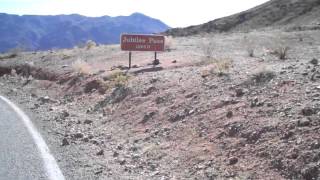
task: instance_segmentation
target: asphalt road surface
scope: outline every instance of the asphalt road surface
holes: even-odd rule
[[[49,152],[49,150],[40,135],[35,129],[30,120],[23,112],[10,102],[6,99],[0,96],[0,180],[40,180],[44,179],[55,180],[63,180],[64,178],[53,157]]]

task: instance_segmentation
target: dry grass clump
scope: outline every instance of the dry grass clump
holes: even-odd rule
[[[218,59],[211,59],[210,61],[206,61],[206,68],[201,72],[201,76],[204,77],[206,77],[212,74],[215,74],[219,76],[228,75],[230,70],[232,66],[232,60],[228,58],[220,58]]]
[[[80,59],[76,60],[76,61],[72,63],[72,66],[73,70],[79,74],[84,75],[89,75],[93,73],[92,67],[86,62]]]

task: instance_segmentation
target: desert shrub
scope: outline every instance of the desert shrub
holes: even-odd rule
[[[83,75],[87,75],[92,74],[92,67],[86,62],[80,59],[76,60],[76,61],[72,63],[72,66],[73,70],[79,74]]]
[[[287,59],[288,55],[289,47],[287,43],[287,42],[283,36],[279,33],[280,34],[276,35],[273,41],[274,44],[272,48],[274,50],[270,53],[277,56],[280,60],[284,60]]]
[[[249,56],[250,57],[254,57],[254,53],[255,55],[254,50],[254,49],[249,48],[248,50],[247,48],[247,52]]]
[[[250,80],[252,82],[249,84],[263,84],[270,81],[271,80],[275,77],[275,73],[271,71],[265,70],[261,70],[254,74],[253,75]]]
[[[284,60],[286,59],[288,54],[289,48],[288,46],[282,46],[280,47],[274,51],[274,54],[277,55],[280,60]]]
[[[109,86],[111,87],[126,86],[130,77],[125,73],[120,71],[116,71],[118,72],[115,72],[110,75],[106,78],[105,79],[105,80],[109,80],[110,82]]]
[[[245,35],[242,41],[243,46],[244,46],[249,57],[254,57],[255,55],[256,47],[255,43],[252,39],[252,38],[253,37],[249,38],[246,36]]]
[[[222,59],[216,60],[215,64],[216,70],[218,75],[223,75],[229,73],[229,71],[232,65],[232,61],[229,59],[226,58]]]
[[[22,53],[22,52],[26,50],[26,48],[24,46],[20,45],[16,46],[16,47],[9,50],[8,51],[6,56],[4,57],[7,58],[13,58],[17,56]]]
[[[173,44],[173,40],[172,36],[165,36],[165,42],[164,47],[165,51],[171,51],[172,49]]]
[[[92,48],[97,46],[97,44],[92,40],[88,40],[86,43],[86,49],[88,50]]]

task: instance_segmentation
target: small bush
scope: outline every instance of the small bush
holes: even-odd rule
[[[17,47],[13,48],[8,51],[8,56],[7,54],[5,58],[12,58],[16,57],[24,51],[26,50],[23,46],[19,45]]]
[[[112,83],[109,85],[114,87],[115,85],[116,87],[119,86],[126,86],[128,82],[129,78],[129,77],[126,73],[119,71],[117,72],[115,72],[108,77],[107,80],[108,80]]]
[[[92,74],[92,67],[86,62],[80,59],[76,60],[76,61],[72,63],[72,67],[74,71],[82,75],[87,75]]]
[[[97,46],[97,44],[92,40],[88,40],[86,43],[86,49],[89,50],[92,48]]]

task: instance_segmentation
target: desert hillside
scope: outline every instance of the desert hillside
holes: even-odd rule
[[[320,0],[271,0],[271,1],[251,9],[231,16],[218,19],[200,25],[183,28],[176,28],[168,30],[166,33],[170,35],[177,36],[184,36],[202,33],[219,32],[242,31],[246,31],[256,29],[275,27],[288,28],[288,30],[297,29],[295,30],[304,29],[320,29]]]
[[[128,71],[128,53],[120,51],[119,45],[100,46],[50,51],[20,53],[16,54],[2,54],[0,62],[0,93],[12,99],[28,110],[37,125],[45,136],[57,158],[65,176],[69,179],[299,179],[314,180],[319,178],[320,148],[320,113],[320,71],[319,67],[320,49],[320,31],[308,31],[286,32],[278,31],[271,31],[244,33],[216,34],[169,39],[168,51],[158,54],[161,64],[152,66],[153,53],[133,53],[133,68]]]

